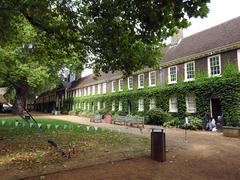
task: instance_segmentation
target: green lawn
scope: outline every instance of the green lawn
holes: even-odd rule
[[[46,119],[37,118],[38,124],[41,124],[41,129],[42,133],[39,133],[36,127],[29,128],[29,124],[20,119],[21,118],[0,118],[0,170],[5,170],[9,169],[20,170],[32,169],[35,171],[34,176],[48,166],[61,166],[67,163],[68,166],[75,167],[83,166],[91,164],[107,162],[117,160],[139,156],[145,155],[149,153],[149,139],[123,133],[116,132],[112,132],[108,130],[104,130],[99,128],[96,130],[92,126],[88,131],[86,126],[58,120]],[[55,141],[60,147],[66,151],[70,148],[75,147],[76,153],[72,154],[70,159],[63,158],[51,147],[50,147],[46,141],[46,137]],[[15,124],[18,120],[19,124],[16,128]],[[52,125],[49,129],[46,126]],[[57,124],[58,129],[55,128]]]

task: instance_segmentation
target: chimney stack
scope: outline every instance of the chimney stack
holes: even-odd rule
[[[177,32],[173,34],[173,36],[171,38],[171,46],[173,46],[177,45],[180,41],[182,38],[183,40],[183,30],[181,29],[177,29]]]

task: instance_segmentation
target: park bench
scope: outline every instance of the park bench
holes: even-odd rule
[[[130,116],[132,115],[124,116],[114,115],[112,119],[112,123],[115,124],[125,125],[141,127],[144,128],[144,117],[136,116]]]
[[[114,115],[112,118],[112,124],[116,124],[125,125],[126,124],[127,116]]]
[[[144,117],[136,116],[128,116],[126,123],[126,125],[135,126],[140,127],[140,125],[143,129],[144,127]]]
[[[94,115],[90,117],[90,122],[99,123],[103,122],[102,121],[102,115],[98,114],[94,114]]]

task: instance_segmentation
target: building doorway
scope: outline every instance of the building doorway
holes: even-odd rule
[[[131,101],[128,101],[128,114],[131,114],[132,108],[132,106]]]
[[[222,113],[221,108],[221,102],[219,98],[211,98],[210,103],[211,112],[211,116],[217,121],[218,118],[216,117],[221,116]]]

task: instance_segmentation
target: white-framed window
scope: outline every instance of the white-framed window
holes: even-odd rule
[[[87,94],[87,91],[85,87],[84,89],[84,96],[88,95]]]
[[[221,60],[220,55],[216,55],[214,56],[208,57],[208,73],[209,77],[212,76],[217,76],[221,74]]]
[[[156,71],[151,71],[153,72],[149,72],[149,86],[152,87],[152,86],[156,86]]]
[[[116,81],[112,81],[111,85],[112,83],[112,92],[115,92],[116,90]]]
[[[119,79],[119,91],[122,91],[123,89],[123,79]]]
[[[168,83],[170,84],[178,82],[177,81],[177,66],[172,66],[168,68]]]
[[[138,88],[144,88],[144,74],[139,74],[138,77]]]
[[[178,112],[177,103],[177,99],[176,95],[172,95],[171,97],[170,95],[169,102],[169,112]]]
[[[102,93],[105,94],[106,94],[106,83],[103,83],[102,86]]]
[[[193,62],[188,62],[184,64],[185,77],[185,81],[190,81],[195,79],[195,61],[191,61]]]
[[[237,52],[237,57],[238,67],[239,72],[240,70],[240,49],[238,49]]]
[[[104,101],[103,103],[103,109],[107,108],[106,107],[106,103]]]
[[[92,95],[95,95],[95,85],[93,85],[92,88]]]
[[[151,98],[150,101],[149,108],[150,110],[156,107],[156,103],[155,98]]]
[[[144,100],[145,99],[142,98],[138,99],[138,111],[144,111]]]
[[[91,87],[89,85],[88,90],[88,96],[92,95],[91,94]]]
[[[82,92],[80,88],[79,91],[79,96],[82,96]]]
[[[90,103],[88,101],[87,105],[87,109],[89,112],[90,108]]]
[[[186,97],[186,104],[187,112],[190,113],[195,113],[196,111],[196,95],[193,93],[189,93],[191,94],[187,94]]]
[[[112,101],[112,111],[115,111],[115,101]]]
[[[97,89],[97,94],[101,94],[101,84],[98,84]]]
[[[97,103],[97,110],[100,110],[101,108],[101,104],[99,100]]]
[[[128,78],[128,88],[129,90],[133,89],[133,77],[131,76],[129,77]]]
[[[119,101],[118,111],[122,111],[122,101]]]

